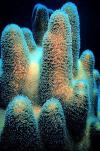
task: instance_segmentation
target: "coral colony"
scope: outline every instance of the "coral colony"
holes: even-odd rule
[[[90,49],[84,50],[80,56],[80,23],[77,8],[74,3],[68,2],[62,6],[59,10],[54,11],[40,4],[35,5],[32,15],[32,31],[26,27],[21,28],[15,24],[9,24],[4,29],[1,36],[1,47],[0,70],[0,90],[1,88],[0,97],[0,150],[9,151],[11,150],[16,151],[85,151],[93,150],[93,146],[98,145],[98,139],[100,139],[100,96],[99,92],[100,88],[100,75],[99,71],[95,69],[95,58],[93,53]]]

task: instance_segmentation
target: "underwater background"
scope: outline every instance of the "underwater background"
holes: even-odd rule
[[[68,1],[61,0],[53,1],[40,0],[34,1],[30,0],[26,1],[17,0],[4,2],[3,0],[0,3],[1,10],[0,19],[0,65],[0,150],[29,151],[33,150],[38,151],[45,151],[49,150],[53,151],[99,151],[100,133],[100,58],[99,44],[100,36],[99,5],[97,1],[84,0]]]

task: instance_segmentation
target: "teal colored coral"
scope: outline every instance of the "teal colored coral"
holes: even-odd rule
[[[46,6],[45,6],[41,4],[39,4],[35,5],[35,6],[32,13],[32,28],[33,34],[36,42],[40,47],[42,44],[42,40],[45,32],[46,32],[48,24],[49,16],[49,12]]]
[[[100,138],[100,121],[100,73],[95,67],[95,58],[93,52],[88,49],[84,51],[80,55],[80,24],[78,11],[76,5],[70,2],[68,2],[62,6],[62,8],[54,11],[41,4],[35,5],[32,14],[32,30],[25,27],[21,28],[15,24],[10,24],[5,27],[2,33],[1,40],[0,76],[0,106],[2,109],[2,116],[0,116],[0,148],[7,151],[16,148],[14,151],[26,150],[45,151],[49,150],[72,151],[87,151],[91,148],[93,143],[96,144],[94,137],[98,134],[98,141]],[[5,120],[3,117],[4,114]]]
[[[76,76],[78,69],[78,62],[80,50],[80,24],[78,12],[76,5],[70,2],[69,2],[65,4],[64,4],[61,9],[67,13],[68,14],[71,26],[72,38],[72,48],[73,62],[73,75]]]
[[[90,99],[91,109],[90,109],[93,114],[94,114],[94,103],[93,96],[94,82],[94,78],[93,73],[95,62],[95,58],[93,52],[90,50],[85,50],[81,55],[80,59],[83,66],[83,71],[84,69],[86,76],[87,81],[88,79],[88,83],[89,95]]]
[[[66,150],[70,150],[72,146],[70,145],[72,145],[70,141],[69,140],[69,136],[64,115],[63,109],[59,101],[60,100],[54,99],[56,98],[52,98],[48,100],[44,104],[41,111],[39,119],[39,125],[41,137],[41,140],[43,144],[43,149],[46,150],[56,150],[54,151],[62,150],[60,151]]]
[[[48,31],[45,33],[43,41],[43,56],[42,67],[40,75],[40,82],[39,87],[40,103],[42,103],[42,105],[45,101],[53,96],[53,97],[57,97],[58,99],[62,99],[62,101],[65,101],[68,96],[68,92],[70,96],[70,90],[71,92],[69,85],[71,85],[72,75],[72,52],[71,48],[72,48],[71,28],[68,16],[63,12],[59,10],[56,10],[51,16],[50,21],[49,19]]]
[[[36,151],[38,149],[39,145],[39,141],[38,126],[37,122],[34,116],[32,105],[31,101],[26,97],[24,96],[16,96],[9,104],[6,110],[5,117],[5,122],[2,135],[1,136],[2,142],[1,140],[2,148],[5,150],[11,150],[13,149],[17,151],[20,150],[20,151],[25,150],[27,151],[29,149],[30,151],[32,150]]]
[[[23,27],[22,30],[24,34],[26,42],[27,42],[27,45],[30,52],[33,52],[36,48],[36,44],[33,38],[33,35],[30,29]]]
[[[23,33],[19,26],[15,25],[16,24],[12,24],[7,26],[6,26],[3,32],[2,31],[1,42],[1,53],[2,65],[3,73],[1,79],[1,90],[2,88],[1,95],[1,101],[5,102],[4,103],[4,106],[8,106],[7,105],[9,101],[10,100],[19,93],[21,93],[22,88],[24,84],[26,76],[28,69],[29,60],[28,55],[28,48],[25,40],[24,37]]]
[[[74,95],[73,100],[66,104],[65,109],[66,119],[69,132],[71,136],[75,142],[80,142],[80,141],[83,137],[85,135],[86,125],[88,115],[89,105],[89,97],[88,92],[87,85],[86,81],[82,80],[80,81],[74,81],[73,86],[74,84]]]

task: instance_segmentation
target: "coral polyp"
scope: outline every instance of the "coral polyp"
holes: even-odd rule
[[[46,150],[55,151],[89,151],[96,142],[93,137],[97,136],[100,140],[100,121],[99,123],[100,115],[100,73],[95,67],[95,58],[93,52],[88,49],[84,51],[80,55],[80,22],[77,7],[74,3],[68,2],[59,9],[54,11],[41,4],[35,5],[32,14],[32,30],[25,27],[20,27],[15,24],[10,24],[6,26],[2,32],[1,39],[0,77],[0,118],[0,149],[6,151],[10,150],[19,151],[48,151]]]

